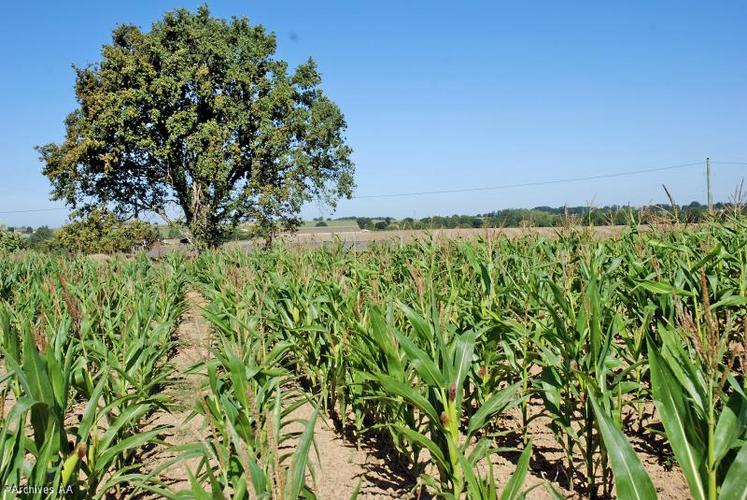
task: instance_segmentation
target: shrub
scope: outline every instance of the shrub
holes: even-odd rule
[[[368,229],[370,230],[373,226],[372,221],[370,218],[364,217],[358,217],[357,219],[356,217],[356,222],[359,228],[363,230],[364,229]]]
[[[53,231],[47,226],[41,226],[28,237],[26,241],[26,245],[28,248],[40,250],[46,249],[48,241],[53,237]]]
[[[320,221],[315,224],[315,227],[326,227],[329,225],[324,221]]]
[[[23,241],[20,236],[12,232],[6,230],[0,227],[0,252],[6,251],[8,252],[12,252],[23,248]]]
[[[75,253],[107,253],[128,252],[147,245],[157,240],[159,235],[155,226],[141,221],[122,222],[112,213],[106,210],[96,209],[90,213],[87,218],[68,224],[55,233],[50,242],[51,247],[65,250]]]
[[[180,228],[175,225],[170,225],[168,228],[167,233],[167,237],[171,239],[181,238],[183,234],[183,232]]]

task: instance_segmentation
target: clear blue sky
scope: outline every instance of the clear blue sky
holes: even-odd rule
[[[658,167],[704,159],[747,160],[747,4],[741,1],[509,2],[359,1],[209,1],[212,13],[221,17],[246,16],[278,34],[279,55],[294,65],[312,55],[318,62],[327,92],[341,107],[349,121],[348,139],[356,154],[358,195],[461,188],[539,181]],[[72,66],[96,62],[116,23],[134,23],[146,28],[165,11],[178,7],[195,8],[200,2],[143,0],[122,2],[5,2],[0,23],[0,124],[0,211],[50,207],[49,187],[32,146],[63,139],[65,116],[75,107]],[[661,182],[665,182],[679,202],[705,201],[704,166],[614,179],[487,192],[434,195],[412,198],[364,199],[341,202],[337,215],[423,216],[432,214],[479,213],[507,207],[664,202]],[[724,201],[747,171],[747,166],[714,166],[714,198]],[[0,224],[60,225],[67,215],[62,211],[37,214],[0,215]],[[307,218],[320,215],[320,208],[313,204],[304,211]]]

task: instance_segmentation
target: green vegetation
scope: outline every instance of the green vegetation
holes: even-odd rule
[[[728,342],[743,347],[747,280],[746,223],[741,218],[691,231],[629,232],[621,238],[599,241],[581,231],[564,230],[558,239],[549,240],[536,236],[516,240],[438,241],[395,247],[375,245],[361,254],[338,248],[297,253],[278,248],[269,253],[202,255],[197,272],[211,301],[210,317],[250,332],[260,323],[265,341],[291,345],[289,365],[321,398],[325,408],[359,437],[375,434],[390,443],[421,483],[447,497],[468,491],[476,499],[492,482],[476,465],[494,451],[502,414],[514,406],[521,416],[521,438],[530,443],[529,423],[540,415],[549,417],[558,444],[564,452],[568,482],[585,496],[610,495],[615,485],[620,498],[654,498],[656,493],[627,437],[642,433],[656,441],[658,432],[645,408],[648,401],[666,405],[667,398],[659,393],[655,360],[679,352],[687,359],[697,359],[697,345],[711,345],[711,369],[717,369],[706,384],[712,394],[713,424],[721,429],[714,461],[708,458],[708,446],[695,449],[697,470],[709,471],[722,499],[741,484],[747,422],[742,410],[745,358],[726,353]],[[672,417],[663,409],[654,417],[663,420],[667,439],[681,462]],[[686,330],[688,316],[723,327],[717,343],[705,327]],[[704,373],[705,367],[677,371],[683,383]],[[539,414],[529,403],[539,397],[543,404]],[[702,314],[707,300],[713,317]],[[707,443],[707,425],[699,436]],[[687,430],[701,433],[695,422]],[[675,405],[686,408],[686,399]],[[421,462],[426,449],[430,458]]]
[[[119,497],[139,489],[150,481],[138,468],[143,450],[155,444],[166,429],[159,427],[144,429],[149,417],[167,402],[161,390],[174,372],[168,363],[168,355],[175,348],[174,330],[183,310],[184,270],[179,261],[172,261],[156,269],[143,259],[102,268],[91,262],[55,259],[39,255],[30,255],[20,260],[0,261],[0,345],[4,367],[0,391],[2,397],[3,419],[0,437],[0,484],[7,488],[49,488],[47,498],[101,498],[108,495]]]
[[[75,253],[91,254],[96,253],[121,253],[144,249],[159,238],[158,230],[152,225],[141,221],[121,222],[113,213],[97,209],[89,213],[87,217],[83,220],[73,222],[56,231],[47,243],[50,248]]]
[[[52,238],[53,232],[48,226],[41,226],[35,230],[31,227],[27,227],[21,231],[11,227],[6,230],[3,226],[0,226],[0,251],[8,252],[12,252],[24,249],[45,250],[49,250],[48,242]]]
[[[400,220],[395,220],[390,217],[360,217],[354,218],[359,229],[374,230],[404,230],[413,229],[417,230],[490,227],[491,228],[516,227],[559,227],[569,223],[598,226],[605,225],[627,225],[634,221],[640,224],[647,224],[665,219],[672,219],[689,223],[697,223],[705,221],[708,217],[707,207],[697,202],[693,202],[685,206],[659,205],[651,207],[610,206],[600,207],[551,207],[543,206],[530,209],[505,209],[478,215],[431,216],[418,219],[408,217]],[[741,209],[726,203],[718,203],[713,206],[716,212],[733,212]],[[743,214],[747,214],[746,210],[741,208]]]
[[[13,252],[22,249],[24,245],[21,236],[13,232],[2,227],[0,227],[0,252]]]
[[[52,183],[52,198],[61,200],[84,215],[94,208],[109,207],[120,220],[130,220],[147,211],[170,220],[175,208],[181,212],[181,220],[196,245],[201,249],[220,245],[242,221],[251,221],[257,235],[270,239],[281,228],[292,231],[300,225],[299,212],[303,204],[315,198],[332,208],[339,197],[350,197],[353,186],[351,150],[344,141],[345,119],[336,104],[321,90],[321,76],[311,58],[290,73],[286,62],[275,58],[276,39],[260,25],[251,26],[246,18],[218,19],[211,17],[206,6],[194,13],[182,9],[167,13],[146,32],[125,23],[114,30],[111,43],[102,48],[102,61],[76,70],[75,92],[79,105],[66,119],[66,138],[62,144],[48,144],[38,148],[46,175]]]
[[[31,232],[29,237],[26,239],[25,244],[26,248],[38,250],[44,250],[48,248],[48,242],[53,236],[53,231],[47,226],[41,226]]]
[[[584,498],[651,499],[658,494],[639,453],[678,464],[695,499],[741,499],[747,470],[747,219],[725,215],[723,220],[692,227],[662,226],[640,231],[633,226],[617,238],[599,239],[585,229],[561,228],[556,236],[486,237],[469,240],[426,239],[407,245],[375,244],[360,252],[341,245],[310,249],[275,245],[265,252],[207,251],[190,263],[176,257],[154,264],[142,259],[101,264],[25,253],[0,262],[0,349],[7,372],[0,380],[0,390],[8,407],[0,438],[0,480],[5,484],[40,484],[44,481],[73,486],[73,497],[138,495],[149,492],[171,498],[314,498],[315,484],[325,478],[312,468],[314,425],[324,414],[346,438],[385,450],[416,482],[413,494],[429,493],[444,498],[521,498],[529,486],[527,478],[546,453],[537,443],[536,420],[546,422],[561,453],[563,487]],[[211,356],[189,370],[204,375],[191,417],[205,424],[201,439],[162,451],[172,457],[147,470],[134,465],[169,429],[145,425],[150,414],[172,410],[165,395],[177,377],[168,361],[175,345],[174,330],[183,309],[187,282],[207,300],[202,313],[211,326]],[[517,468],[510,480],[496,477],[492,464],[497,453],[512,459]],[[169,485],[161,474],[172,466],[189,466],[189,485]],[[309,418],[296,422],[298,409],[312,404]]]

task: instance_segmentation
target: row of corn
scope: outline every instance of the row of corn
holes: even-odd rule
[[[142,466],[145,454],[159,443],[166,429],[150,424],[151,417],[168,406],[163,390],[174,374],[167,360],[176,346],[174,333],[184,309],[184,289],[187,281],[186,268],[178,258],[155,268],[146,258],[102,264],[83,259],[66,259],[30,254],[0,259],[0,399],[3,413],[0,434],[0,482],[4,498],[119,498],[142,491],[156,482]]]
[[[0,483],[29,498],[87,498],[152,494],[174,498],[314,498],[315,485],[325,476],[310,465],[314,453],[313,430],[321,410],[349,437],[376,442],[418,481],[414,489],[444,498],[522,498],[530,488],[543,487],[555,498],[571,492],[582,497],[656,498],[656,489],[640,459],[641,443],[652,443],[663,461],[670,454],[686,478],[693,499],[743,498],[747,487],[747,345],[747,222],[738,218],[692,228],[629,229],[619,238],[600,240],[582,230],[562,229],[556,235],[450,241],[426,238],[407,245],[374,245],[360,252],[339,244],[319,249],[277,248],[255,253],[206,252],[191,265],[176,257],[157,264],[141,259],[100,264],[32,254],[0,259],[0,392],[3,418],[0,439]],[[204,438],[169,450],[177,456],[154,469],[142,465],[151,450],[164,448],[168,429],[150,423],[154,414],[170,410],[166,387],[179,376],[168,362],[176,347],[175,329],[185,308],[185,288],[189,279],[208,301],[203,313],[212,326],[211,358],[191,368],[204,376],[191,416],[203,423]],[[563,492],[551,484],[525,480],[543,452],[532,447],[538,420],[549,427],[563,455]],[[166,467],[187,464],[188,485],[168,485],[159,478]],[[498,453],[512,458],[517,469],[510,478],[496,476],[493,466]]]
[[[564,456],[564,487],[581,497],[656,498],[656,489],[640,459],[640,442],[654,443],[661,456],[671,454],[685,477],[693,499],[742,498],[747,490],[747,403],[746,388],[747,222],[736,218],[691,228],[629,229],[615,239],[600,239],[582,230],[562,229],[553,237],[530,235],[516,239],[490,237],[453,241],[425,238],[413,244],[373,245],[361,252],[339,244],[319,249],[276,248],[251,254],[220,252],[202,254],[192,268],[193,277],[208,301],[205,313],[217,333],[214,358],[208,365],[210,392],[197,410],[211,421],[212,439],[191,450],[205,457],[198,484],[211,483],[216,491],[262,491],[275,498],[295,498],[314,486],[308,470],[309,425],[300,437],[284,431],[307,394],[349,435],[376,438],[418,481],[417,488],[445,498],[519,498],[526,493],[527,470],[539,456],[532,449],[534,419],[546,422]],[[518,468],[509,480],[493,475],[494,456],[509,447]],[[298,444],[295,455],[285,457],[278,450],[286,439]],[[544,485],[552,497],[565,494],[551,484]]]

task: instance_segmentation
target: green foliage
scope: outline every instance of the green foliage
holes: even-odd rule
[[[49,242],[51,248],[64,250],[69,252],[89,254],[96,253],[109,253],[128,252],[145,247],[158,239],[158,231],[155,226],[141,221],[121,222],[113,213],[98,209],[91,211],[84,220],[74,221],[55,232]]]
[[[13,252],[22,249],[24,246],[22,238],[18,235],[13,232],[3,229],[5,228],[0,227],[0,252]]]
[[[178,206],[195,243],[201,248],[218,245],[240,221],[253,221],[261,234],[269,238],[281,227],[294,230],[300,223],[299,214],[302,204],[316,197],[334,208],[337,197],[351,195],[353,185],[351,151],[344,141],[345,119],[336,105],[320,90],[321,76],[311,58],[289,73],[286,62],[275,58],[276,39],[260,25],[251,26],[246,18],[220,19],[211,17],[206,6],[194,13],[183,9],[169,12],[146,32],[133,25],[121,25],[114,30],[111,44],[103,47],[100,63],[76,70],[76,96],[80,106],[66,118],[67,135],[63,144],[49,144],[38,148],[53,189],[53,197],[85,212],[103,202],[112,207],[120,219],[136,218],[141,211],[152,211],[168,219],[167,210]]]
[[[374,245],[354,252],[341,243],[320,248],[275,245],[265,252],[203,252],[189,267],[178,257],[153,265],[143,258],[102,264],[30,254],[0,260],[0,349],[8,373],[0,376],[0,401],[9,402],[0,437],[0,483],[73,485],[73,498],[145,496],[146,492],[168,498],[312,498],[317,478],[313,460],[314,425],[324,412],[344,436],[373,443],[417,481],[412,492],[450,499],[525,499],[529,465],[536,467],[543,449],[532,445],[536,417],[554,433],[572,496],[588,498],[652,499],[657,493],[639,454],[643,439],[666,460],[670,447],[695,499],[745,498],[744,479],[747,469],[747,352],[747,220],[735,217],[686,229],[628,229],[619,237],[601,240],[588,231],[561,227],[552,238],[536,235],[450,240],[427,237],[409,244]],[[183,310],[186,273],[207,301],[201,311],[210,324],[210,355],[186,371],[203,374],[191,416],[204,425],[194,441],[166,450],[169,457],[147,473],[138,468],[144,451],[157,445],[162,428],[145,427],[155,411],[169,406],[165,388],[176,379],[167,359],[176,347],[173,331]],[[517,468],[511,477],[494,478],[491,458],[508,451]],[[165,479],[171,466],[186,470],[190,485],[174,488]],[[551,498],[563,497],[550,485]]]
[[[173,335],[183,307],[185,277],[183,262],[173,259],[161,269],[151,268],[147,260],[116,262],[110,267],[101,267],[87,260],[61,260],[30,253],[1,271],[0,276],[10,276],[11,284],[0,296],[0,350],[5,368],[0,381],[0,395],[4,418],[0,427],[0,483],[10,491],[18,487],[37,488],[40,493],[26,498],[96,498],[128,496],[154,480],[140,470],[143,452],[154,446],[167,428],[160,426],[145,427],[153,413],[165,403],[162,387],[173,374],[166,357],[175,346]]]
[[[712,400],[716,424],[714,452],[718,495],[735,494],[745,460],[741,397],[745,390],[743,346],[747,282],[747,222],[733,216],[724,221],[682,230],[626,230],[620,238],[600,239],[584,229],[560,228],[552,239],[532,234],[521,238],[491,237],[451,241],[427,237],[408,245],[371,245],[364,251],[349,251],[342,243],[319,249],[296,249],[279,245],[264,253],[206,253],[196,261],[195,273],[210,303],[211,321],[231,324],[222,331],[253,331],[261,326],[264,346],[291,344],[284,366],[302,381],[345,431],[360,439],[376,436],[431,494],[447,497],[495,498],[497,489],[488,469],[481,467],[496,450],[501,434],[511,432],[524,442],[524,458],[529,457],[533,419],[546,418],[563,453],[569,486],[581,497],[655,498],[656,492],[628,437],[634,434],[661,439],[648,414],[663,384],[676,390],[676,383],[659,384],[653,349],[665,344],[667,353],[695,338],[685,327],[687,315],[726,328],[720,343],[703,338],[701,345],[713,345],[710,365],[687,362],[698,352],[690,345],[674,363],[692,392],[709,372],[718,383],[719,398]],[[705,269],[712,319],[707,321],[695,298],[702,296],[700,269]],[[675,455],[680,459],[664,410],[653,416],[661,419]],[[696,437],[709,434],[701,419],[693,419],[688,427]],[[502,420],[503,411],[516,406],[519,419]],[[707,407],[690,411],[695,415],[708,414]],[[727,338],[738,353],[729,355]],[[518,479],[524,465],[518,461]]]
[[[166,237],[172,239],[176,238],[180,238],[183,234],[179,227],[177,227],[174,225],[169,225],[166,232]]]
[[[712,500],[737,498],[744,493],[747,470],[747,440],[747,396],[744,388],[734,377],[731,364],[721,364],[728,346],[728,338],[720,336],[719,327],[711,316],[710,305],[706,302],[705,310],[698,317],[704,319],[702,324],[686,323],[684,328],[689,328],[688,342],[683,346],[676,332],[665,327],[660,329],[663,344],[661,348],[649,342],[650,361],[653,395],[674,454],[687,479],[692,497],[698,500]],[[724,387],[727,382],[731,387]]]
[[[25,243],[28,248],[38,250],[43,250],[47,249],[49,240],[53,237],[53,231],[47,226],[41,226],[34,231],[26,240]]]
[[[299,432],[289,429],[299,421],[292,414],[307,401],[298,392],[289,390],[290,372],[282,366],[292,344],[279,343],[268,350],[264,347],[264,340],[254,331],[242,328],[209,310],[206,315],[214,324],[219,338],[214,351],[214,359],[194,369],[204,368],[208,375],[208,394],[198,401],[195,415],[203,418],[211,431],[201,441],[180,447],[182,454],[176,461],[189,457],[199,458],[199,462],[193,472],[192,487],[189,492],[191,498],[272,498],[294,500],[300,498],[315,498],[306,480],[307,472],[313,473],[308,464],[317,412],[302,422],[303,430]],[[297,440],[294,452],[286,453],[282,450],[293,440]],[[203,491],[202,484],[209,484],[210,493]]]
[[[373,228],[373,223],[372,219],[364,217],[360,217],[356,218],[356,224],[358,225],[359,229],[364,230],[364,229],[369,230]]]
[[[741,212],[747,216],[747,207],[726,203],[718,203],[714,204],[715,214],[709,214],[706,207],[695,202],[683,207],[673,207],[669,205],[659,205],[647,207],[615,206],[605,206],[596,208],[584,207],[556,207],[542,206],[529,209],[508,208],[483,214],[473,215],[432,216],[416,219],[409,217],[396,221],[381,217],[376,218],[362,217],[355,218],[360,229],[374,229],[375,222],[381,219],[388,220],[388,224],[375,228],[392,230],[405,229],[425,230],[438,229],[470,228],[543,227],[559,227],[565,225],[587,225],[594,226],[611,225],[650,224],[659,222],[674,221],[686,223],[701,223],[711,219],[723,220],[730,214]]]
[[[601,436],[609,456],[610,463],[614,474],[618,498],[625,500],[651,500],[657,498],[656,491],[650,478],[632,447],[614,421],[601,407],[595,395],[591,392],[590,397]]]

